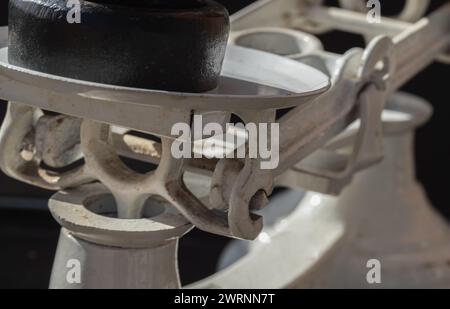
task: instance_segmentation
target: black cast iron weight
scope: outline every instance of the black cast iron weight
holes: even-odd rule
[[[11,64],[46,73],[83,80],[101,83],[141,88],[185,92],[203,92],[216,88],[224,56],[229,32],[229,16],[227,10],[221,5],[211,0],[104,0],[80,1],[80,23],[69,23],[67,17],[73,7],[67,5],[67,0],[10,0],[9,11],[9,50],[8,57]]]

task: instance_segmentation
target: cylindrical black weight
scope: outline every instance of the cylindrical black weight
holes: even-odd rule
[[[201,92],[210,90],[216,87],[222,64],[229,32],[229,16],[225,8],[216,2],[209,0],[106,0],[80,1],[47,0],[10,0],[9,13],[9,50],[8,57],[11,64],[51,74],[89,81],[124,86],[172,91]],[[80,8],[77,12],[77,2]]]

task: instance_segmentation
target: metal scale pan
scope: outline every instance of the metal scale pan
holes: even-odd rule
[[[224,62],[222,74],[218,87],[211,92],[198,94],[170,92],[115,86],[76,80],[37,72],[9,64],[7,54],[7,28],[0,29],[0,98],[23,103],[61,113],[155,133],[153,127],[148,124],[150,119],[159,119],[164,114],[166,120],[172,111],[180,114],[191,113],[191,111],[225,111],[230,112],[287,108],[304,104],[327,90],[330,86],[330,80],[326,75],[312,67],[287,58],[268,53],[232,45],[228,46]],[[135,119],[145,116],[147,125]],[[173,119],[179,121],[181,117],[177,116]]]

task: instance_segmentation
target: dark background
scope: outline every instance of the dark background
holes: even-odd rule
[[[0,288],[47,288],[54,253],[56,246],[59,228],[45,209],[46,200],[52,193],[31,187],[11,179],[0,173],[0,266]],[[446,177],[450,174],[450,141],[447,137],[450,131],[450,115],[448,90],[450,85],[450,67],[436,62],[406,85],[403,90],[421,96],[433,104],[435,111],[432,121],[418,131],[416,149],[418,178],[424,185],[433,204],[450,219],[450,208],[448,186],[450,182]],[[228,240],[223,238],[195,231],[183,239],[180,246],[180,264],[182,280],[189,283],[213,272],[218,255]],[[341,53],[354,46],[363,46],[362,38],[356,35],[338,32],[333,32],[320,36],[327,50]],[[385,14],[392,14],[399,10],[405,1],[398,0],[382,1],[382,7]],[[232,12],[252,2],[251,0],[219,0]],[[0,0],[0,25],[7,25],[7,0]],[[21,206],[17,197],[22,198],[22,205],[35,205],[39,209],[31,210]],[[0,120],[3,119],[5,104],[0,101]],[[447,1],[434,0],[432,9]],[[336,1],[327,1],[332,5]],[[23,203],[23,197],[29,200]]]

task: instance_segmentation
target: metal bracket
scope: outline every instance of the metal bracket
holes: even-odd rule
[[[360,121],[360,125],[355,142],[349,155],[345,156],[328,151],[321,151],[312,155],[294,167],[291,172],[299,173],[296,184],[318,192],[337,195],[350,183],[354,175],[359,171],[379,162],[383,159],[383,136],[381,115],[385,105],[387,89],[386,85],[394,72],[394,68],[391,64],[393,43],[388,37],[379,37],[370,43],[361,58],[361,63],[356,78],[363,84],[358,99],[357,111]],[[287,184],[281,179],[279,183]]]

